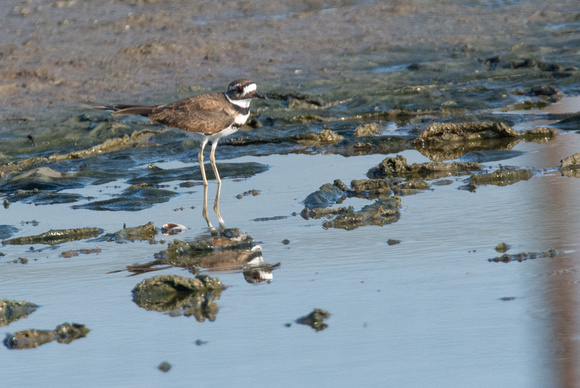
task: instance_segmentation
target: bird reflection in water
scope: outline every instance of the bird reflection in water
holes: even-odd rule
[[[171,257],[170,248],[156,255],[157,259],[145,264],[126,266],[131,276],[176,267],[189,268],[195,273],[200,271],[221,272],[241,272],[248,283],[255,284],[270,283],[273,279],[273,270],[281,265],[279,263],[272,265],[265,262],[263,258],[261,246],[257,244],[251,248],[231,248],[223,247],[224,243],[227,243],[228,239],[222,236],[213,236],[212,241],[213,248],[208,248],[207,243],[199,241],[189,243],[179,242],[182,246],[177,249],[181,253],[178,259]],[[173,224],[177,226],[172,229],[179,229],[183,225]],[[203,249],[198,248],[200,243]]]

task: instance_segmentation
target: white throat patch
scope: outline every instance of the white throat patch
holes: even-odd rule
[[[252,98],[245,99],[241,100],[231,100],[227,94],[225,94],[226,97],[231,103],[236,105],[242,108],[249,108]]]

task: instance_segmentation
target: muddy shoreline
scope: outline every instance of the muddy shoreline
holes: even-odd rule
[[[98,2],[75,0],[66,1],[30,0],[0,5],[4,20],[0,28],[0,54],[3,70],[0,76],[0,115],[5,119],[21,119],[83,109],[97,103],[127,101],[164,101],[180,93],[193,94],[209,90],[221,90],[232,78],[245,77],[255,79],[265,88],[279,91],[306,90],[315,93],[320,81],[356,77],[362,72],[398,64],[421,63],[447,58],[460,64],[464,59],[481,60],[498,55],[503,59],[513,60],[547,54],[543,45],[558,46],[570,38],[566,27],[549,30],[542,26],[575,21],[579,16],[575,1],[548,3],[540,1],[515,1],[498,8],[494,2],[483,2],[465,5],[460,2],[432,3],[428,1],[395,1],[384,4],[361,0],[328,3],[323,1],[281,2],[256,1],[249,3],[231,1],[195,4],[183,1],[131,0]],[[509,18],[505,17],[505,7],[509,8]]]

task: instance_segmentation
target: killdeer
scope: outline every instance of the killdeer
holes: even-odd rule
[[[110,110],[114,111],[113,115],[138,115],[146,117],[152,121],[189,132],[201,142],[201,146],[198,157],[204,185],[208,185],[203,162],[203,155],[205,147],[211,139],[212,145],[210,156],[210,161],[218,183],[222,183],[215,164],[215,151],[220,138],[233,134],[249,119],[249,108],[251,100],[255,97],[265,99],[267,98],[258,92],[256,84],[249,80],[241,79],[230,82],[226,93],[220,93],[204,94],[184,99],[173,103],[162,105],[128,105],[122,104],[110,106],[97,106],[92,109]]]
[[[195,96],[164,105],[127,105],[123,104],[110,106],[97,106],[92,109],[109,110],[114,111],[113,115],[138,115],[146,117],[152,121],[189,132],[201,142],[198,159],[206,192],[208,184],[204,164],[204,150],[207,143],[211,141],[210,161],[219,188],[221,181],[215,161],[215,153],[219,139],[234,133],[248,120],[250,114],[249,107],[253,98],[267,99],[257,89],[256,83],[245,79],[240,79],[229,83],[226,93],[214,93]],[[211,228],[206,209],[203,214]],[[217,211],[221,225],[223,222],[218,209]],[[216,199],[214,209],[219,206]]]

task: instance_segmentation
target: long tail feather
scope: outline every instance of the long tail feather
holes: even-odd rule
[[[139,115],[148,117],[157,106],[155,105],[134,105],[118,104],[120,105],[104,106],[96,106],[92,109],[106,110],[114,111],[113,115]]]

